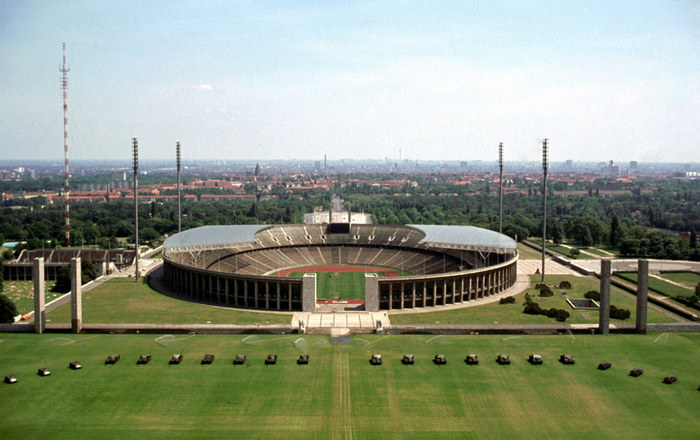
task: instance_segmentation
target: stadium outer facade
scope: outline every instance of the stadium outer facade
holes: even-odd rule
[[[299,267],[337,265],[381,266],[398,269],[411,275],[380,278],[373,274],[366,274],[365,307],[367,311],[426,308],[458,304],[497,294],[506,290],[515,283],[518,256],[515,241],[504,235],[485,229],[469,226],[412,225],[400,226],[361,224],[346,224],[346,228],[333,224],[251,225],[205,226],[181,232],[170,237],[164,243],[164,281],[177,293],[203,302],[234,307],[286,311],[314,311],[316,306],[315,275],[299,278],[275,276],[281,270]]]

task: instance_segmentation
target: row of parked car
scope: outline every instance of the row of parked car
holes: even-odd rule
[[[542,356],[538,354],[531,354],[528,359],[529,362],[534,365],[541,365],[543,362]],[[496,358],[496,362],[502,365],[507,365],[511,363],[509,356],[505,354],[499,354]],[[447,363],[446,356],[443,354],[436,354],[432,361],[437,365],[443,365]],[[411,365],[415,363],[415,358],[413,354],[404,354],[401,362],[405,365]],[[470,365],[477,365],[479,361],[477,354],[468,354],[465,359],[465,362]],[[559,361],[565,364],[574,364],[575,362],[572,355],[568,354],[562,354]],[[373,354],[369,361],[373,365],[382,365],[382,354]]]

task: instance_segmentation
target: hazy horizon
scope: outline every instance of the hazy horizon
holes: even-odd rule
[[[122,2],[111,4],[77,1],[66,4],[28,1],[4,4],[0,23],[0,94],[6,99],[0,129],[0,153],[5,160],[42,159],[63,162],[63,119],[59,70],[62,42],[66,42],[69,71],[68,107],[70,160],[131,159],[131,138],[138,137],[142,160],[163,160],[174,156],[176,141],[182,142],[183,160],[324,160],[383,159],[496,161],[498,143],[503,141],[505,161],[539,161],[542,138],[550,138],[550,162],[585,161],[700,163],[697,129],[700,125],[700,3],[680,0],[624,1],[461,2],[374,1],[324,4],[261,2]]]

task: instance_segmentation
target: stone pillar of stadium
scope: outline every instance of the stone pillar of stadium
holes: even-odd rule
[[[302,312],[314,312],[316,308],[316,300],[317,296],[316,287],[316,273],[305,273],[302,279],[303,280],[302,289]]]
[[[375,312],[379,311],[379,298],[378,275],[375,273],[365,273],[365,310],[371,312]]]
[[[71,258],[71,313],[72,317],[71,324],[72,333],[80,333],[82,328],[82,313],[81,270],[81,258]]]
[[[40,334],[44,332],[46,320],[45,315],[45,278],[44,257],[39,258],[35,258],[33,264],[33,271],[34,303],[34,324],[35,332]]]
[[[611,260],[606,260],[601,260],[600,279],[600,300],[599,321],[598,332],[605,335],[609,334],[610,297],[611,262]]]
[[[637,300],[636,305],[636,333],[646,334],[647,330],[648,281],[648,260],[640,259],[638,262]]]

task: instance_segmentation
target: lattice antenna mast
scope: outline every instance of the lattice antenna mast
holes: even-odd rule
[[[71,70],[66,65],[66,44],[63,42],[63,54],[62,65],[59,69],[62,75],[61,78],[61,87],[63,94],[64,138],[64,188],[65,210],[65,243],[66,247],[70,247],[70,214],[69,181],[69,166],[68,143],[68,105],[67,101],[68,83],[67,73]]]
[[[138,234],[139,230],[138,225],[138,139],[133,137],[133,159],[134,181],[134,201],[135,223],[135,240],[134,238],[135,246],[135,271],[134,273],[135,279],[138,283],[139,277],[139,236]]]
[[[503,143],[499,143],[499,150],[498,148],[499,156],[499,233],[502,233],[503,204],[502,200],[503,194],[502,188],[503,178]]]
[[[178,217],[178,232],[181,232],[181,149],[180,142],[176,142],[176,152],[177,174],[177,183]]]
[[[541,281],[545,282],[545,256],[546,234],[546,220],[547,208],[546,210],[547,202],[547,182],[548,160],[548,139],[543,139],[542,154],[543,180],[543,214],[542,237],[542,256]]]

